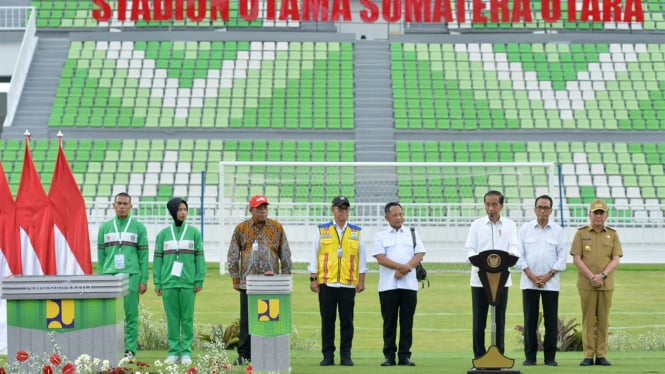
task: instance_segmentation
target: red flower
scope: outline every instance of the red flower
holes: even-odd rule
[[[145,362],[137,361],[136,364],[136,366],[141,368],[142,367],[146,367],[146,368],[150,366],[149,364]]]
[[[4,368],[2,367],[0,367],[0,374],[6,374],[6,372]]]
[[[58,366],[61,364],[61,360],[60,356],[56,353],[50,357],[50,361],[54,366]]]
[[[246,374],[252,374],[253,372],[252,365],[248,365],[246,369],[245,368]]]
[[[27,361],[29,357],[29,353],[24,351],[18,351],[16,354],[16,359],[21,362],[23,362]]]
[[[49,365],[44,365],[42,369],[42,374],[54,374],[53,368]]]
[[[197,374],[197,372],[196,368],[192,367],[193,368],[188,369],[187,374]]]
[[[62,369],[62,374],[75,374],[76,370],[75,365],[70,362],[66,364],[65,365]]]

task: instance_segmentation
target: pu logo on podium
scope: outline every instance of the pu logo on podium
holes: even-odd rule
[[[75,316],[75,307],[74,300],[47,300],[46,309],[46,316],[47,328],[56,329],[74,328]]]
[[[259,299],[258,302],[258,322],[264,322],[279,321],[280,315],[280,306],[279,299]]]

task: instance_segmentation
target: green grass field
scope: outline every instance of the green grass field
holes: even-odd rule
[[[442,272],[430,271],[431,287],[421,290],[415,320],[413,353],[412,358],[418,365],[414,368],[382,368],[378,366],[382,359],[381,318],[377,290],[377,272],[371,272],[367,277],[367,289],[356,297],[355,332],[353,355],[355,366],[350,368],[338,366],[323,368],[318,366],[321,356],[320,352],[318,303],[316,295],[309,290],[306,272],[294,275],[294,291],[292,297],[292,322],[298,336],[293,338],[300,347],[313,342],[312,349],[292,349],[291,354],[292,373],[365,373],[369,370],[396,371],[406,370],[415,373],[463,373],[471,367],[471,314],[469,280],[468,272]],[[610,351],[608,358],[614,365],[610,367],[596,367],[584,368],[577,366],[582,357],[582,352],[567,352],[556,355],[561,367],[554,369],[542,365],[542,354],[538,357],[539,366],[522,369],[521,364],[524,359],[519,335],[513,327],[523,322],[521,296],[518,273],[513,274],[513,286],[510,290],[506,326],[506,356],[515,359],[515,367],[525,373],[544,373],[548,370],[557,370],[562,373],[665,373],[665,353],[662,349],[665,331],[665,296],[662,284],[665,277],[665,265],[619,265],[612,310],[610,317],[611,333],[631,336],[637,341],[639,337],[659,330],[661,351],[636,351],[622,352]],[[197,326],[227,324],[238,316],[239,305],[238,294],[232,289],[229,275],[219,275],[219,268],[211,264],[203,290],[197,298],[195,316]],[[570,266],[567,272],[561,274],[562,280],[559,317],[582,319],[576,287],[576,269]],[[141,300],[142,306],[149,309],[155,318],[162,318],[162,304],[150,284],[149,291]],[[147,351],[138,353],[139,360],[148,362],[165,359],[165,352]],[[235,359],[236,352],[228,351],[229,360]],[[240,367],[233,372],[245,372]]]

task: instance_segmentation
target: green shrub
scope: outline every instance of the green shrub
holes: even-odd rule
[[[582,351],[582,333],[576,330],[580,323],[577,323],[575,317],[565,322],[565,318],[559,317],[557,319],[557,351]],[[539,351],[543,351],[543,342],[544,330],[541,326],[543,319],[542,311],[539,315],[537,326],[537,343]],[[519,340],[521,344],[524,344],[524,325],[516,325],[515,330],[519,332]]]

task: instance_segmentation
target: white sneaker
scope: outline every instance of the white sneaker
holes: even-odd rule
[[[178,364],[179,362],[179,357],[174,355],[169,355],[164,361],[165,364]]]
[[[181,364],[186,365],[190,365],[192,364],[192,360],[190,356],[186,355],[183,355],[181,359]]]

